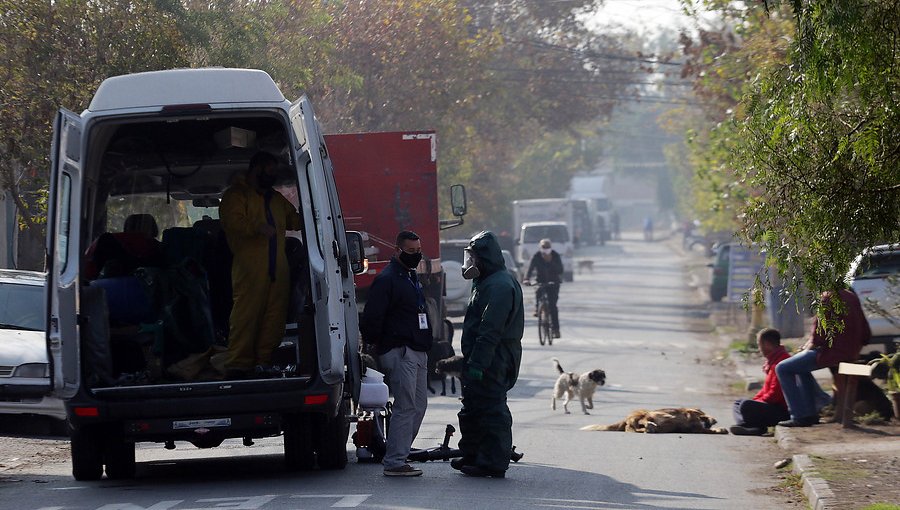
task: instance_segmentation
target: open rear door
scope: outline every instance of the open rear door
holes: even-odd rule
[[[47,341],[53,391],[60,398],[70,398],[77,392],[80,380],[77,316],[79,255],[79,230],[83,156],[83,129],[81,116],[61,108],[55,121],[51,156],[50,193],[48,204],[46,267],[48,271],[47,290],[48,302]]]
[[[315,308],[316,331],[320,374],[325,383],[334,384],[344,381],[347,374],[351,393],[358,397],[359,379],[359,366],[357,352],[358,332],[352,276],[347,263],[347,245],[333,184],[325,174],[331,172],[327,151],[310,103],[305,96],[294,102],[289,113],[295,139],[294,157],[296,162],[301,207],[309,207],[312,214],[304,214],[305,236],[309,243],[312,296]],[[348,318],[352,311],[352,323]],[[345,370],[345,361],[349,364]]]

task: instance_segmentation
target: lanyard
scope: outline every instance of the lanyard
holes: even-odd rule
[[[407,275],[407,278],[415,290],[417,295],[417,304],[419,312],[424,312],[425,308],[425,299],[420,282],[418,280],[414,271],[410,271]]]

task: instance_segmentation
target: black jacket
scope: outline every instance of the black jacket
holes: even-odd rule
[[[430,321],[427,329],[419,329],[419,313],[425,313],[427,318],[424,291],[414,272],[409,270],[394,257],[381,273],[377,275],[370,288],[363,314],[361,328],[364,343],[374,346],[377,354],[383,354],[396,347],[406,346],[416,351],[426,352],[430,350],[433,341]],[[413,282],[419,284],[419,291],[415,288]]]
[[[532,258],[525,278],[530,278],[532,273],[536,273],[538,283],[547,283],[551,282],[562,283],[561,275],[564,271],[560,255],[554,250],[551,253],[551,261],[546,261],[540,251],[536,252]]]

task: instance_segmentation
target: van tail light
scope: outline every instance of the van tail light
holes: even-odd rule
[[[73,412],[76,416],[83,417],[99,417],[99,409],[96,407],[74,407]]]
[[[321,405],[327,403],[328,399],[328,394],[322,394],[320,395],[308,395],[304,397],[304,405]]]

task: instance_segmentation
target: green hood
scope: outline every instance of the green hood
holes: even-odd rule
[[[495,234],[489,231],[483,231],[472,237],[467,248],[472,250],[474,254],[478,257],[481,274],[478,278],[483,278],[496,272],[506,269],[505,264],[500,245]]]

